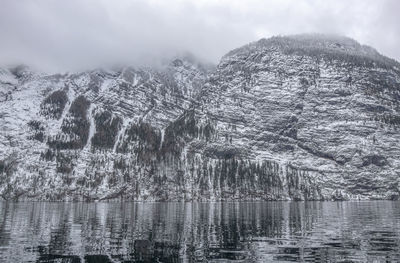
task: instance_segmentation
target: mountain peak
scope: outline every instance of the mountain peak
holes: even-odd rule
[[[382,55],[372,47],[364,45],[349,37],[338,35],[316,34],[297,34],[299,35],[278,36],[274,36],[270,38],[264,38],[233,50],[223,57],[228,57],[236,55],[245,55],[254,52],[262,52],[274,50],[278,50],[285,54],[289,54],[314,57],[319,59],[343,61],[353,64],[364,66],[376,66],[384,68],[399,68],[400,64],[396,61]]]

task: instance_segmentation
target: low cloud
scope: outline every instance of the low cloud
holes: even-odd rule
[[[43,0],[2,0],[0,11],[0,64],[22,63],[56,71],[63,70],[76,70],[110,64],[121,63],[134,65],[151,63],[155,60],[186,52],[190,52],[206,61],[217,63],[221,56],[232,49],[263,37],[279,35],[316,32],[345,35],[372,46],[385,55],[400,60],[400,35],[398,10],[400,10],[400,1],[394,0],[258,0],[243,1],[239,0],[195,0],[191,1],[177,0],[72,0],[65,1]]]

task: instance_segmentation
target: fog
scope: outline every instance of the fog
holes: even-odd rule
[[[261,38],[276,35],[307,33],[324,33],[344,35],[355,39],[361,43],[373,46],[384,55],[400,60],[400,37],[399,20],[400,1],[394,0],[223,0],[195,0],[191,1],[177,0],[76,0],[59,1],[48,0],[0,0],[0,64],[5,65],[21,63],[53,71],[77,70],[113,64],[143,65],[188,52],[193,54],[203,61],[217,63],[221,57],[230,50]]]

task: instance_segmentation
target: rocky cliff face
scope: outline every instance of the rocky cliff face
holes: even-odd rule
[[[34,73],[23,67],[0,71],[0,193],[3,199],[89,200],[104,200],[120,198],[135,200],[282,200],[369,198],[397,198],[399,191],[400,154],[398,126],[400,122],[400,64],[382,56],[370,47],[363,46],[348,38],[314,35],[266,38],[225,54],[217,68],[207,67],[188,59],[176,59],[164,67],[154,68],[124,68],[120,70],[98,70],[79,74],[47,75]]]

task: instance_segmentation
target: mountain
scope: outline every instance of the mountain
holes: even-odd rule
[[[129,200],[286,200],[398,199],[399,195],[400,151],[400,135],[398,131],[400,120],[400,63],[383,56],[372,48],[345,37],[322,35],[293,35],[259,40],[234,50],[225,55],[216,67],[202,64],[191,58],[177,58],[163,66],[148,68],[101,69],[79,73],[50,75],[33,71],[24,66],[0,70],[0,195],[6,200],[110,200],[119,198]]]

